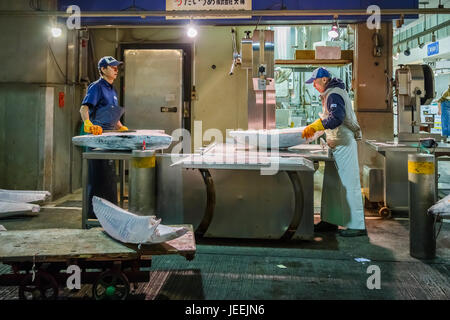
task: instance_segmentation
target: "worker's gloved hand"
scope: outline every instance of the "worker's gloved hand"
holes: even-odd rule
[[[124,126],[121,126],[119,129],[119,131],[128,131],[129,130],[128,127]]]
[[[84,123],[84,131],[88,133],[90,133],[94,135],[101,135],[103,131],[101,126],[95,125],[94,126],[90,120],[85,120]]]
[[[324,130],[325,129],[323,126],[321,119],[318,119],[312,123],[305,128],[302,133],[302,138],[304,138],[308,139],[312,137],[315,133],[315,132]]]

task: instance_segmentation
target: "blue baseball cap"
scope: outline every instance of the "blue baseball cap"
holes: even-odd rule
[[[319,67],[314,70],[310,79],[309,79],[305,82],[308,84],[312,83],[315,79],[322,78],[324,77],[331,78],[331,75],[329,71],[322,67]]]
[[[98,63],[98,67],[99,71],[102,67],[106,68],[108,66],[117,66],[124,63],[123,62],[119,61],[117,61],[114,57],[110,56],[106,56],[102,58],[101,58]]]

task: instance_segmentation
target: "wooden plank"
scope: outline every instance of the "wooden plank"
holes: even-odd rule
[[[353,60],[354,53],[353,50],[341,50],[341,59],[348,60]]]
[[[0,233],[0,261],[32,261],[35,255],[37,261],[63,261],[73,258],[108,258],[121,259],[137,257],[137,253],[133,250],[128,248],[119,242],[112,239],[100,230],[92,229],[88,230],[78,229],[39,229],[41,230],[8,231]]]
[[[295,55],[295,59],[298,60],[314,60],[315,58],[315,50],[296,50]],[[352,60],[353,58],[353,50],[341,50],[341,59],[344,60]]]
[[[146,255],[173,254],[189,255],[194,254],[196,249],[192,226],[190,225],[183,225],[189,228],[190,231],[181,237],[161,244],[143,245],[139,251],[136,245],[122,243],[110,237],[100,228],[95,228],[87,230],[83,229],[48,229],[17,231],[6,231],[0,233],[0,262],[27,261],[33,261],[34,257],[36,262],[47,262],[66,261],[70,259],[107,260],[128,260],[137,259],[142,254]]]
[[[306,59],[314,59],[315,57],[315,50],[296,50],[295,53],[295,59],[301,60]]]

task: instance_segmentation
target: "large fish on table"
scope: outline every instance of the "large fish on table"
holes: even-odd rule
[[[40,210],[40,206],[35,204],[24,203],[20,203],[16,202],[0,200],[0,219],[13,216],[21,215],[36,216]]]
[[[48,200],[51,195],[51,193],[47,191],[21,190],[10,190],[0,189],[0,201],[17,202],[23,203],[42,202]]]
[[[298,127],[294,128],[276,129],[262,130],[238,130],[230,131],[229,135],[235,140],[237,144],[256,146],[269,149],[287,148],[301,144],[308,143],[315,140],[323,134],[323,131],[316,132],[314,136],[308,139],[302,138],[302,133],[305,127]]]
[[[450,217],[450,194],[440,200],[431,207],[428,210],[428,214],[430,214],[443,217]]]
[[[182,226],[178,228],[161,225],[161,219],[156,220],[151,216],[139,216],[132,213],[128,212],[121,208],[104,199],[94,196],[92,201],[93,203],[93,210],[105,232],[115,239],[125,243],[146,244],[159,243],[175,239],[185,234],[188,230]]]
[[[74,145],[79,146],[95,148],[100,148],[110,150],[133,150],[142,149],[145,141],[145,148],[148,150],[159,150],[168,148],[172,141],[172,136],[165,134],[163,130],[135,130],[137,131],[121,132],[107,132],[100,135],[94,135],[90,134],[72,137],[72,141]]]

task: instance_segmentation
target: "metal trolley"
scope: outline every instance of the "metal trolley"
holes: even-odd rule
[[[93,228],[88,230],[78,229],[48,229],[0,232],[0,262],[11,266],[12,273],[0,274],[0,286],[19,286],[19,298],[26,300],[44,300],[57,299],[60,287],[66,286],[67,280],[73,274],[64,272],[70,265],[77,265],[81,270],[81,284],[92,284],[92,297],[97,300],[111,299],[116,300],[125,300],[130,292],[130,283],[145,282],[150,281],[150,273],[148,269],[151,265],[152,255],[177,254],[183,256],[189,261],[194,258],[196,250],[195,240],[192,225],[183,225],[190,230],[184,235],[176,239],[162,243],[141,246],[121,243],[108,236],[101,228]]]

